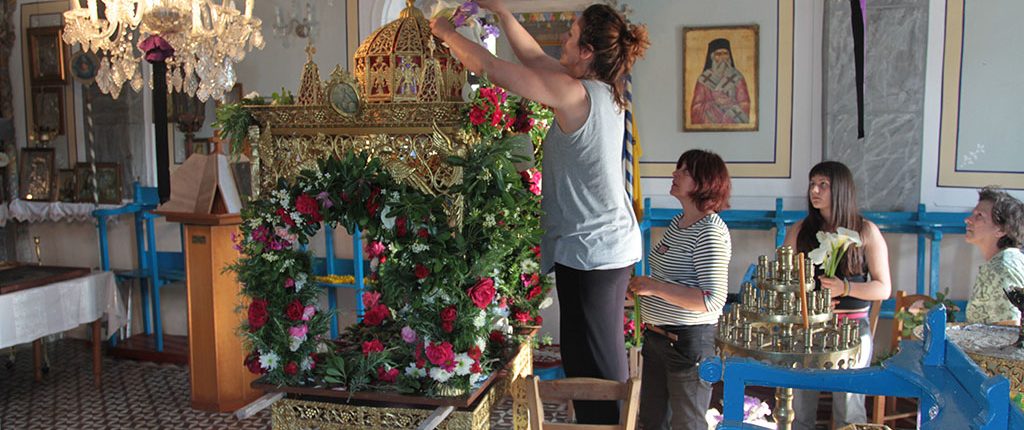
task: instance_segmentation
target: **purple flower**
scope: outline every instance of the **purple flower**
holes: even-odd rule
[[[481,20],[482,29],[483,31],[481,35],[481,40],[484,40],[491,36],[496,37],[500,36],[500,31],[498,27],[492,24],[488,24],[485,20]]]
[[[269,228],[266,226],[259,226],[251,232],[252,240],[258,242],[262,243],[266,243],[269,235]]]
[[[408,326],[406,326],[401,329],[401,336],[404,342],[412,344],[416,342],[417,338],[416,332]]]
[[[152,35],[141,42],[138,47],[141,51],[145,52],[145,60],[152,63],[155,62],[164,61],[168,58],[173,57],[175,52],[174,48],[164,39],[157,35]]]
[[[327,191],[323,191],[318,194],[316,198],[321,204],[324,209],[333,207],[333,203],[331,200]]]
[[[463,3],[457,8],[452,17],[452,22],[455,27],[460,27],[466,24],[467,19],[475,15],[479,12],[479,8],[475,1],[469,0]]]

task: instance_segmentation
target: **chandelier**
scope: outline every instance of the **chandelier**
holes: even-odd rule
[[[247,51],[264,47],[260,18],[252,16],[254,0],[245,0],[245,12],[237,10],[233,0],[225,0],[216,3],[212,0],[86,0],[86,7],[82,7],[80,0],[71,0],[71,10],[64,13],[65,27],[62,39],[70,45],[81,44],[83,50],[97,53],[101,58],[95,81],[102,92],[117,98],[126,82],[136,91],[141,91],[144,82],[139,64],[146,54],[140,50],[139,43],[161,38],[171,49],[165,59],[167,88],[169,92],[181,91],[205,101],[209,98],[222,99],[225,92],[231,89],[235,82],[234,64],[243,60]]]

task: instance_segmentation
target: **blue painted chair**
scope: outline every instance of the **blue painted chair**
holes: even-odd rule
[[[183,252],[168,252],[158,251],[156,246],[155,219],[161,217],[150,212],[158,205],[159,199],[156,187],[142,187],[139,183],[134,182],[134,198],[132,202],[115,209],[101,209],[93,211],[93,215],[98,221],[101,258],[101,266],[103,270],[110,270],[107,218],[124,214],[133,214],[134,222],[138,267],[131,270],[119,270],[114,273],[119,281],[138,280],[140,287],[144,330],[147,335],[155,335],[156,352],[163,352],[163,337],[160,296],[160,289],[171,282],[183,282],[186,278]],[[183,249],[183,229],[179,226]]]

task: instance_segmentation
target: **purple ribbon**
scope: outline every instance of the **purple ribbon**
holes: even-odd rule
[[[173,57],[175,50],[165,39],[158,35],[151,35],[139,44],[139,49],[146,53],[145,60],[151,63],[164,61],[168,58]]]

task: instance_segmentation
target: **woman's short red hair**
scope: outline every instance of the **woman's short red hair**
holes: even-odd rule
[[[712,152],[694,149],[684,152],[677,161],[676,168],[685,167],[695,182],[696,188],[689,196],[696,204],[699,210],[718,212],[729,208],[729,201],[731,193],[731,179],[726,165],[720,156]]]

